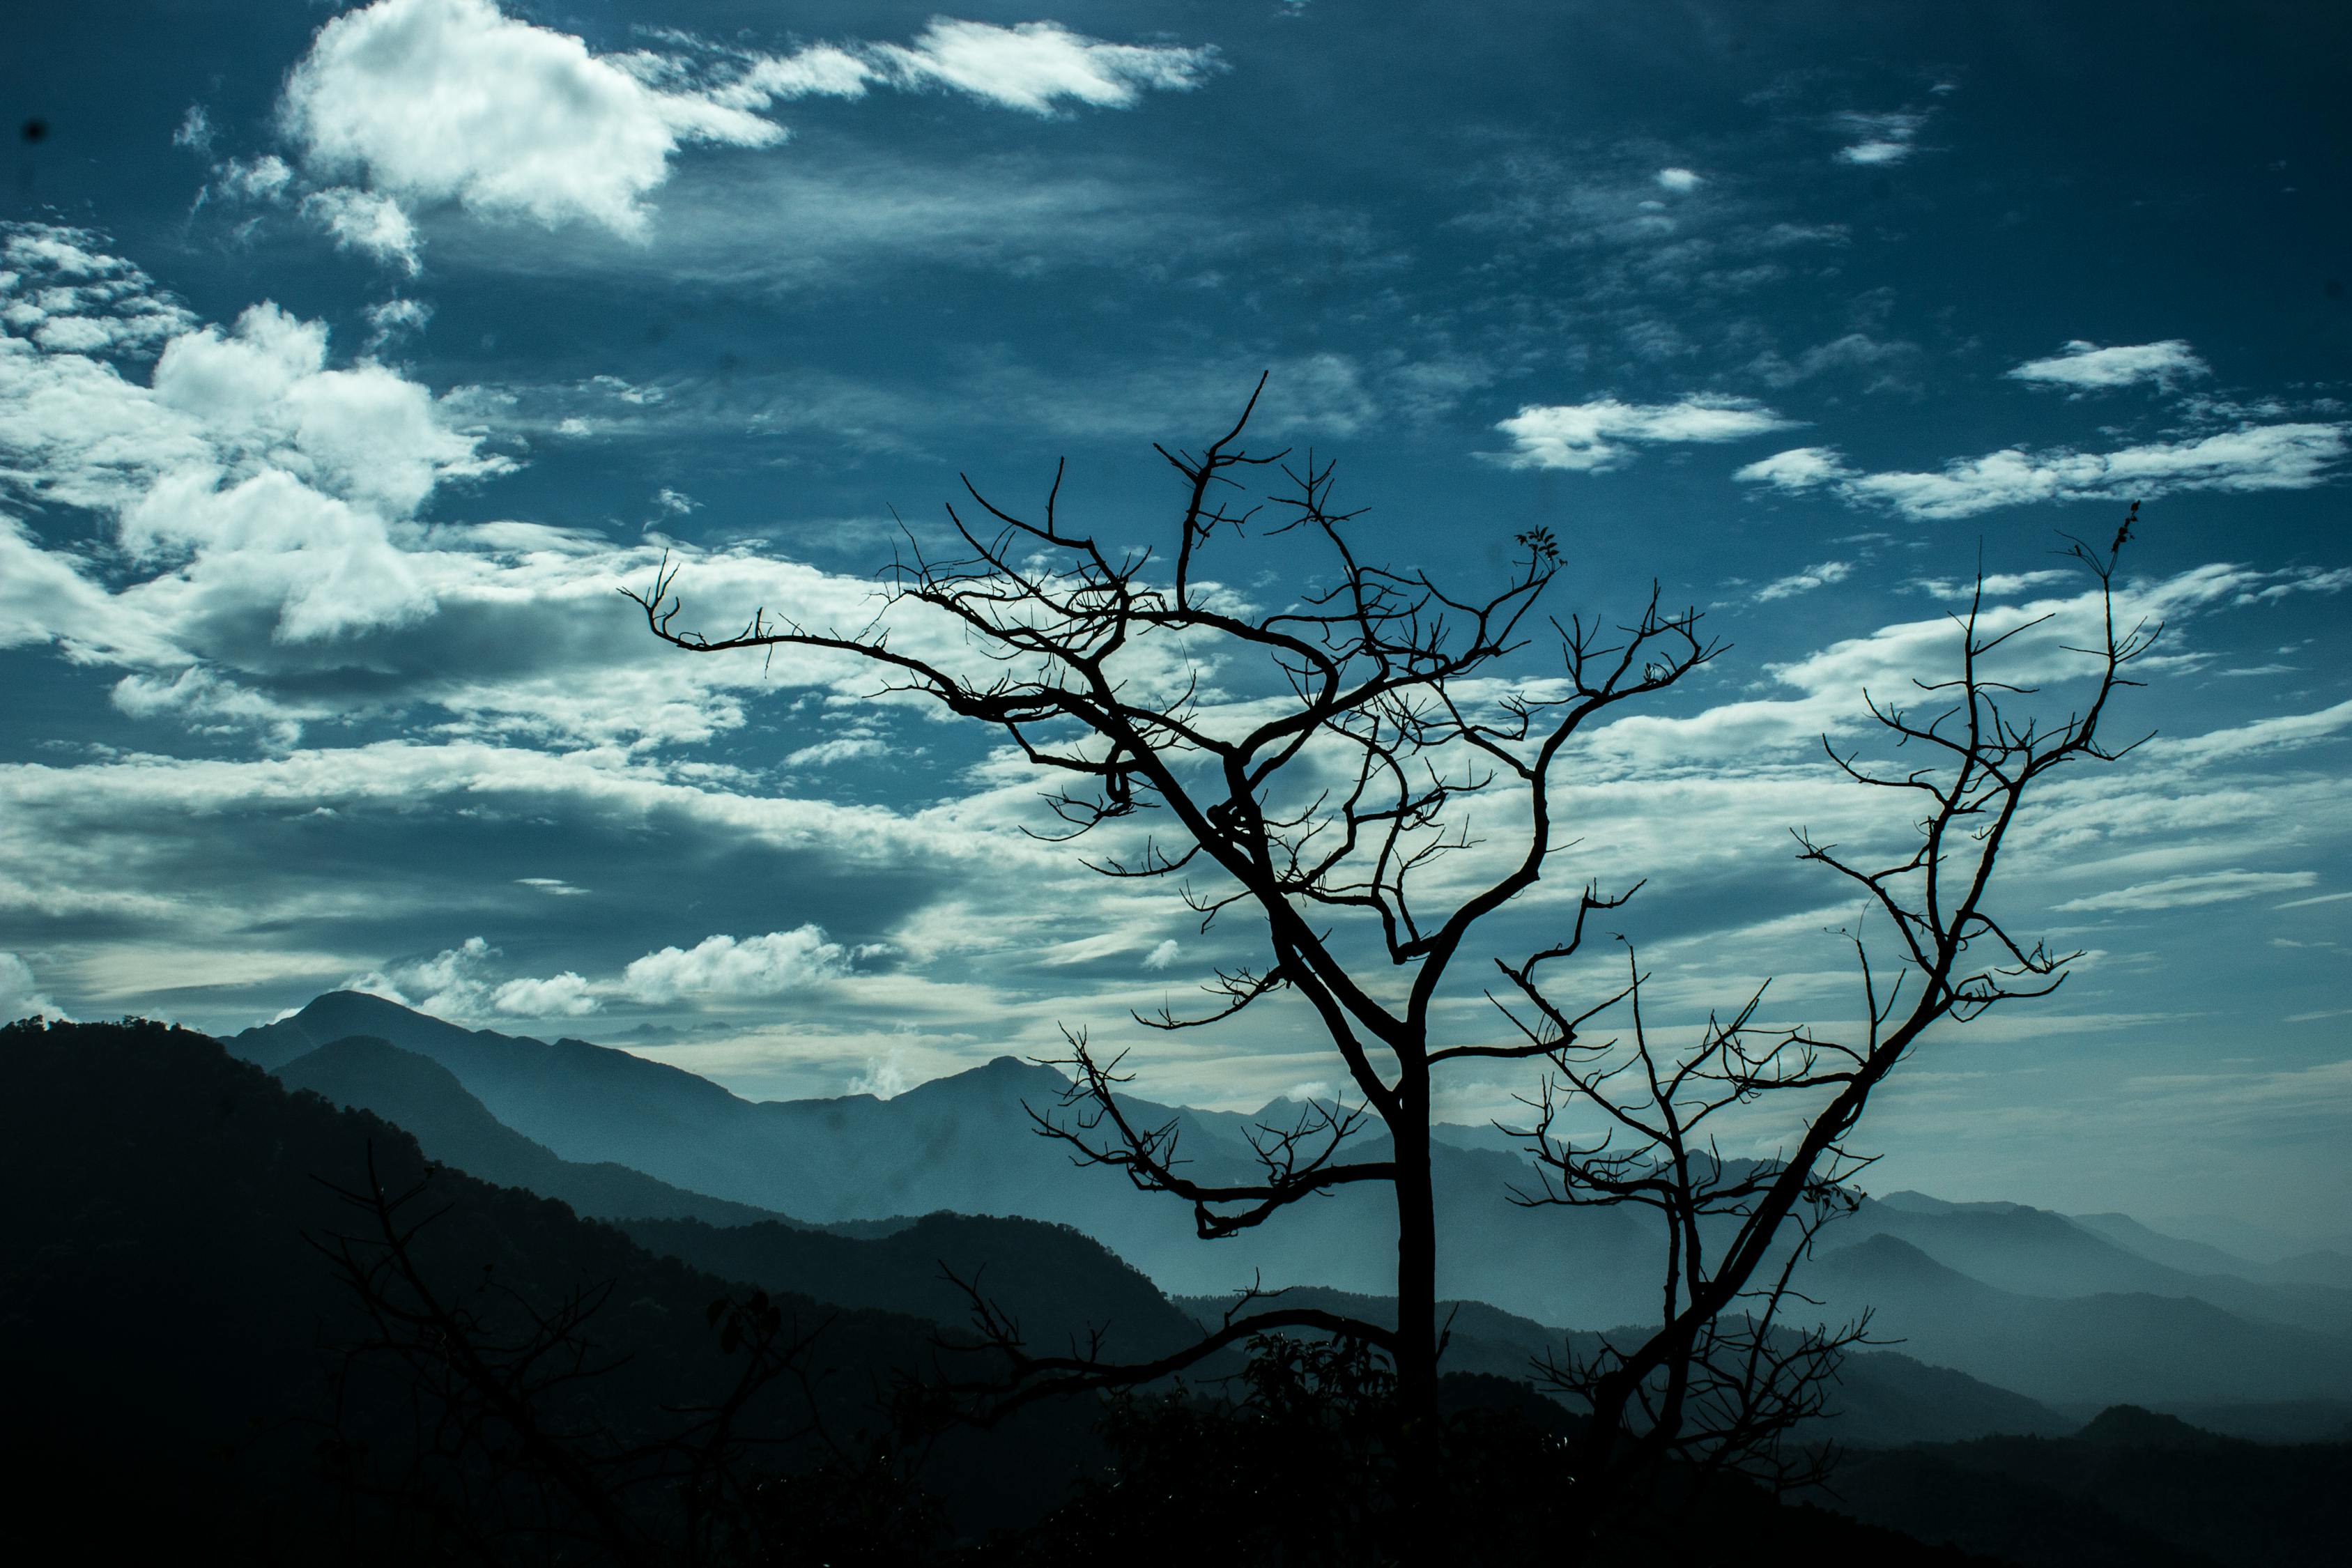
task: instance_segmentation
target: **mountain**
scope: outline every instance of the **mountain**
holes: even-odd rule
[[[1961,1274],[1893,1234],[1881,1233],[1816,1257],[1798,1279],[1799,1288],[1822,1300],[1823,1317],[1835,1321],[1872,1310],[1871,1334],[1926,1361],[2049,1401],[2162,1405],[2192,1401],[2275,1401],[2341,1396],[2352,1391],[2352,1342],[2282,1325],[2248,1321],[2196,1298],[2112,1292],[2063,1298],[2022,1295]]]
[[[770,1211],[684,1191],[618,1164],[570,1163],[499,1122],[445,1067],[378,1038],[352,1036],[298,1057],[273,1074],[290,1090],[310,1089],[339,1104],[369,1110],[415,1134],[425,1155],[487,1181],[561,1200],[583,1215],[613,1219],[641,1246],[716,1275],[835,1304],[906,1313],[960,1330],[969,1322],[970,1300],[941,1275],[946,1268],[985,1287],[992,1300],[1021,1321],[1034,1345],[1057,1348],[1104,1329],[1106,1353],[1134,1359],[1154,1358],[1190,1342],[1192,1320],[1171,1305],[1147,1278],[1075,1229],[1032,1220],[940,1214],[856,1226],[866,1237],[828,1234]]]
[[[22,1025],[0,1028],[0,1310],[12,1353],[0,1360],[0,1477],[16,1547],[55,1531],[70,1548],[27,1560],[137,1560],[185,1553],[190,1540],[254,1562],[425,1561],[443,1554],[433,1513],[402,1504],[411,1484],[505,1485],[497,1475],[426,1463],[407,1378],[363,1347],[382,1333],[321,1256],[341,1235],[370,1258],[370,1222],[333,1192],[426,1185],[433,1217],[413,1243],[419,1271],[496,1343],[587,1291],[593,1377],[550,1385],[551,1417],[621,1447],[677,1429],[728,1390],[736,1366],[704,1315],[712,1300],[749,1289],[647,1250],[559,1204],[429,1164],[413,1138],[377,1117],[288,1090],[203,1037],[154,1025]],[[807,1461],[811,1409],[840,1434],[877,1426],[893,1369],[924,1365],[939,1330],[917,1319],[778,1297],[787,1321],[815,1329],[805,1383],[787,1379],[746,1413],[747,1436],[774,1437],[774,1465]],[[982,1522],[1031,1517],[1058,1499],[1092,1417],[1090,1409],[1042,1410],[1026,1429],[949,1443],[940,1480]]]
[[[1953,1269],[2004,1290],[2035,1296],[2074,1297],[2105,1294],[2137,1294],[2194,1298],[2242,1317],[2336,1335],[2352,1334],[2352,1292],[2322,1286],[2264,1284],[2224,1270],[2191,1273],[2153,1259],[2057,1213],[2009,1203],[1948,1204],[1912,1193],[1870,1201],[1823,1234],[1824,1245],[1838,1248],[1881,1235],[1895,1237]]]
[[[1800,1441],[1824,1435],[1844,1447],[1878,1448],[1924,1442],[1946,1442],[1996,1434],[2064,1434],[2074,1424],[2042,1404],[1947,1368],[1927,1364],[1909,1355],[1884,1351],[1860,1351],[1844,1358],[1828,1418],[1817,1433],[1801,1428]],[[1566,1353],[1589,1354],[1599,1348],[1602,1336],[1588,1332],[1567,1333],[1475,1301],[1442,1302],[1438,1318],[1447,1325],[1446,1370],[1527,1382],[1538,1364]],[[1281,1296],[1281,1305],[1319,1307],[1388,1325],[1394,1321],[1393,1298],[1302,1288]],[[1177,1303],[1204,1324],[1219,1321],[1227,1303],[1217,1298],[1183,1298]],[[1621,1342],[1633,1331],[1620,1331]]]
[[[2352,1289],[2352,1254],[2327,1248],[2311,1249],[2264,1261],[2242,1257],[2207,1243],[2169,1236],[2121,1213],[2070,1216],[2074,1222],[2138,1255],[2193,1274],[2226,1273],[2278,1285],[2315,1285]]]
[[[582,1215],[604,1218],[691,1219],[731,1226],[782,1217],[769,1210],[689,1192],[612,1162],[587,1163],[567,1161],[501,1123],[442,1065],[375,1037],[352,1036],[320,1047],[278,1067],[273,1075],[290,1090],[311,1090],[337,1105],[368,1110],[414,1135],[426,1156],[498,1185],[520,1188],[566,1203]]]
[[[897,1095],[753,1103],[677,1068],[575,1040],[543,1042],[463,1029],[362,994],[338,993],[230,1043],[243,1055],[282,1063],[345,1034],[367,1033],[440,1063],[498,1120],[567,1162],[616,1162],[679,1189],[797,1216],[803,1224],[878,1237],[937,1210],[1071,1226],[1173,1296],[1217,1295],[1260,1282],[1383,1295],[1393,1289],[1394,1215],[1374,1185],[1344,1187],[1230,1240],[1200,1242],[1184,1205],[1138,1192],[1114,1171],[1074,1168],[1066,1145],[1037,1136],[1030,1110],[1051,1110],[1068,1086],[1058,1071],[1005,1058]],[[1910,1355],[2051,1404],[2240,1402],[2336,1397],[2352,1340],[2352,1293],[2179,1269],[2055,1214],[2018,1205],[1958,1205],[1913,1194],[1888,1194],[1828,1229],[1799,1287],[1826,1287],[1842,1312],[1879,1306],[1878,1331],[1900,1334]],[[1536,1185],[1531,1163],[1473,1129],[1452,1129],[1433,1142],[1441,1292],[1558,1328],[1640,1321],[1652,1309],[1663,1249],[1643,1210],[1521,1206],[1511,1196]],[[1124,1109],[1144,1124],[1177,1123],[1190,1173],[1204,1182],[1256,1174],[1244,1134],[1255,1123],[1296,1117],[1298,1107],[1279,1101],[1253,1117],[1133,1101]],[[1880,1241],[1949,1272],[1955,1297],[1983,1290],[1986,1311],[2039,1324],[2086,1353],[2074,1357],[1946,1310]],[[2226,1352],[2210,1367],[2189,1350],[2202,1324]],[[1359,1158],[1381,1158],[1385,1139],[1367,1134],[1354,1146]],[[2119,1304],[2105,1333],[2091,1326],[2100,1301]]]
[[[871,1096],[752,1103],[680,1069],[578,1040],[544,1042],[457,1027],[363,993],[338,992],[320,997],[293,1016],[226,1041],[234,1052],[263,1065],[283,1065],[329,1041],[365,1034],[439,1062],[499,1121],[571,1162],[616,1162],[678,1187],[830,1226],[940,1211],[1027,1217],[1082,1229],[1171,1291],[1203,1293],[1297,1282],[1371,1290],[1393,1288],[1393,1212],[1368,1187],[1342,1190],[1228,1242],[1198,1241],[1185,1205],[1136,1191],[1114,1172],[1074,1170],[1066,1146],[1037,1135],[1029,1110],[1054,1108],[1068,1085],[1058,1071],[1005,1058],[882,1100]],[[1532,1167],[1510,1152],[1439,1143],[1433,1152],[1443,1231],[1443,1288],[1554,1322],[1615,1321],[1645,1304],[1656,1262],[1645,1221],[1630,1211],[1526,1209],[1510,1202],[1511,1188],[1532,1186]],[[1180,1122],[1189,1173],[1202,1181],[1255,1178],[1258,1167],[1241,1134],[1252,1119],[1136,1101],[1126,1108],[1145,1123]],[[1364,1138],[1361,1157],[1380,1158],[1381,1140]]]
[[[947,1276],[950,1272],[978,1288],[995,1308],[1017,1322],[1031,1348],[1040,1353],[1064,1353],[1099,1331],[1101,1353],[1117,1360],[1151,1360],[1183,1347],[1198,1337],[1197,1325],[1140,1273],[1076,1230],[1035,1221],[938,1213],[874,1238],[855,1238],[770,1222],[721,1228],[693,1220],[629,1220],[621,1227],[643,1247],[729,1279],[810,1294],[826,1301],[912,1314],[954,1329],[968,1326],[971,1301]]]

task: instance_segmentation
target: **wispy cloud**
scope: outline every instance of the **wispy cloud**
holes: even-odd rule
[[[2100,347],[2084,340],[2068,342],[2058,354],[2021,363],[2005,374],[2011,379],[2081,391],[2112,389],[2149,381],[2168,389],[2180,381],[2209,375],[2210,367],[2182,340],[2168,340],[2143,344]]]
[[[2059,911],[2149,911],[2227,902],[2312,886],[2318,878],[2311,871],[2269,873],[2234,869],[2174,877],[2079,898],[2053,906]]]
[[[1810,565],[1799,573],[1789,574],[1766,584],[1753,595],[1755,602],[1763,603],[1789,597],[1843,581],[1852,574],[1852,563],[1841,561],[1829,561]]]
[[[1611,397],[1579,405],[1526,406],[1496,426],[1511,440],[1513,449],[1499,458],[1507,468],[1601,471],[1631,461],[1639,447],[1661,444],[1717,444],[1749,438],[1798,425],[1750,398],[1698,393],[1671,404],[1633,405]]]
[[[2006,506],[2055,502],[2135,500],[2187,490],[2245,491],[2308,489],[2328,481],[2346,451],[2347,426],[2340,423],[2251,425],[2207,437],[2093,452],[2061,447],[2034,451],[2014,447],[1952,461],[1937,472],[1864,471],[1846,464],[1834,448],[1816,447],[1787,450],[1738,469],[1734,479],[1793,492],[1825,487],[1852,504],[1882,506],[1922,521],[1958,520]]]
[[[1839,128],[1854,139],[1836,152],[1836,162],[1861,166],[1885,166],[1906,161],[1916,149],[1916,136],[1927,120],[1925,113],[1897,111],[1881,113],[1846,112],[1836,117]]]

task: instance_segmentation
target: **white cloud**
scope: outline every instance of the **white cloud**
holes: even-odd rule
[[[1737,469],[1733,477],[1740,482],[1769,484],[1783,490],[1801,490],[1852,475],[1853,471],[1845,466],[1833,447],[1811,447],[1786,450]]]
[[[1720,443],[1748,438],[1798,424],[1748,398],[1700,393],[1666,405],[1630,405],[1611,397],[1576,405],[1528,405],[1496,426],[1512,440],[1514,450],[1500,459],[1507,466],[1600,472],[1631,460],[1634,446],[1661,443]]]
[[[209,156],[214,142],[214,130],[207,112],[201,104],[191,104],[184,113],[181,123],[171,139],[173,145],[189,148],[202,156]]]
[[[935,83],[1008,107],[1046,115],[1064,99],[1103,108],[1129,108],[1145,89],[1189,90],[1199,86],[1219,65],[1213,48],[1119,45],[1086,37],[1051,21],[1003,26],[940,17],[933,20],[910,47],[874,45],[871,54],[913,83]]]
[[[2057,448],[2037,452],[2011,448],[1948,463],[1940,472],[1862,472],[1845,465],[1831,448],[1809,447],[1784,452],[1738,470],[1734,479],[1793,491],[1828,485],[1850,503],[1881,505],[1920,520],[1958,520],[2006,506],[2054,502],[2137,500],[2184,490],[2244,491],[2311,488],[2327,481],[2346,450],[2347,425],[2298,423],[2251,426],[2189,440],[2150,443],[2104,453]]]
[[[362,178],[378,198],[410,206],[454,202],[478,216],[526,219],[549,226],[584,221],[633,239],[647,237],[646,196],[667,179],[672,156],[688,142],[757,149],[782,143],[787,132],[760,113],[778,101],[813,96],[862,98],[872,85],[957,91],[1001,106],[1047,116],[1066,101],[1098,108],[1129,108],[1144,90],[1197,88],[1220,64],[1213,48],[1112,44],[1047,21],[1006,26],[936,17],[911,44],[818,45],[784,57],[719,48],[678,34],[669,37],[685,54],[638,51],[599,57],[579,37],[504,16],[491,0],[382,0],[329,21],[288,80],[279,117],[315,175]],[[355,245],[364,232],[382,248],[406,217],[397,206],[362,216],[332,206],[338,238]]]
[[[479,214],[531,219],[546,226],[584,220],[633,237],[646,229],[641,198],[667,178],[668,159],[683,141],[762,147],[783,140],[782,129],[747,111],[688,93],[663,92],[588,50],[580,38],[504,16],[489,0],[380,0],[327,22],[288,80],[280,115],[310,166],[324,173],[362,173],[379,194],[416,204],[455,201]]]
[[[2084,340],[2070,341],[2058,354],[2021,363],[2007,373],[2008,378],[2079,389],[2108,389],[2150,381],[2168,390],[2176,381],[2207,375],[2210,370],[2184,340],[2169,340],[2144,344],[2101,347]]]
[[[787,767],[826,767],[855,759],[883,754],[889,748],[882,740],[871,737],[845,737],[827,741],[794,750],[784,758]]]
[[[2314,872],[2262,873],[2235,869],[2179,876],[2073,900],[2054,906],[2059,911],[2143,911],[2208,905],[2310,887],[2318,879]]]
[[[1143,960],[1143,968],[1153,971],[1165,970],[1172,964],[1180,954],[1180,944],[1173,939],[1165,939],[1152,948]]]
[[[1706,181],[1702,177],[1687,168],[1669,167],[1659,170],[1654,179],[1661,188],[1678,194],[1692,192]]]
[[[521,978],[499,984],[491,995],[491,1005],[500,1014],[531,1018],[578,1017],[597,1012],[602,1005],[585,979],[577,973],[568,971],[546,979]]]
[[[373,994],[444,1018],[471,1018],[484,1012],[488,990],[483,973],[499,952],[478,934],[430,958],[396,963],[346,978],[340,987]]]
[[[846,973],[850,956],[842,945],[827,942],[818,926],[803,925],[794,930],[740,939],[715,934],[688,951],[671,946],[632,961],[625,970],[618,990],[633,1000],[656,1005],[685,999],[722,1001],[772,995],[802,989]]]
[[[6,244],[14,267],[0,282],[0,492],[97,511],[114,520],[118,560],[142,575],[109,592],[78,556],[46,550],[21,526],[0,524],[0,553],[13,562],[0,596],[0,641],[60,640],[70,657],[134,665],[116,700],[132,713],[179,708],[195,721],[283,726],[257,700],[203,664],[207,647],[251,647],[250,630],[281,646],[335,639],[358,630],[403,625],[431,610],[435,594],[415,565],[413,516],[438,486],[505,469],[425,387],[373,362],[331,368],[326,329],[266,302],[246,310],[231,327],[198,326],[126,263],[98,254],[77,230],[16,229]],[[42,331],[64,321],[98,322],[99,352],[64,346]],[[108,360],[153,338],[162,327],[170,334],[145,376]],[[422,318],[422,308],[394,300],[377,311],[379,327]]]
[[[29,1016],[40,1016],[62,1020],[69,1016],[37,990],[30,967],[20,956],[13,952],[0,951],[0,1023],[10,1022]]]
[[[394,297],[369,308],[366,316],[372,330],[367,347],[369,353],[380,353],[393,342],[408,334],[423,331],[434,313],[430,304],[412,299]]]
[[[329,233],[340,249],[360,250],[384,261],[399,263],[411,276],[419,271],[419,238],[406,213],[391,197],[346,186],[336,186],[313,193],[303,201],[303,211]]]
[[[1857,166],[1884,166],[1905,161],[1916,149],[1916,138],[1927,120],[1926,114],[1903,112],[1872,113],[1850,112],[1838,116],[1839,124],[1846,133],[1857,138],[1835,153],[1836,161]]]
[[[266,154],[249,163],[234,159],[220,166],[214,187],[232,199],[274,203],[286,194],[294,181],[293,170],[283,159],[274,154]]]
[[[1830,561],[1808,566],[1801,572],[1780,578],[1758,590],[1753,596],[1756,602],[1762,603],[1785,598],[1843,581],[1851,575],[1852,564],[1844,562]]]

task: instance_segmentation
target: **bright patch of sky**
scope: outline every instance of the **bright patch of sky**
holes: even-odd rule
[[[1022,828],[1051,822],[1020,759],[836,659],[665,657],[619,595],[669,559],[704,625],[769,613],[862,626],[902,522],[931,548],[961,475],[1025,505],[1068,458],[1061,506],[1119,545],[1161,544],[1178,496],[1151,441],[1196,445],[1224,427],[1262,371],[1261,438],[1337,459],[1358,552],[1476,585],[1544,528],[1570,563],[1553,611],[1621,618],[1650,594],[1704,607],[1731,651],[1668,703],[1615,718],[1571,758],[1570,857],[1503,937],[1535,941],[1581,879],[1651,880],[1620,921],[1659,975],[1659,1016],[1690,1025],[1771,973],[1775,1005],[1828,1025],[1853,1011],[1841,894],[1791,862],[1786,830],[1886,832],[1819,749],[1867,742],[1865,701],[1940,676],[1977,572],[2024,680],[2062,711],[2089,599],[2052,552],[2069,532],[2105,546],[2135,500],[2123,605],[2167,626],[2120,718],[2152,739],[2123,763],[2062,782],[2035,811],[2007,894],[2013,923],[2091,955],[2060,995],[1935,1040],[1874,1122],[1883,1184],[2095,1209],[2342,1212],[2352,907],[2352,303],[2344,269],[2352,145],[2329,66],[2352,52],[2345,15],[2306,6],[2248,34],[2209,7],[2154,6],[2122,33],[2059,10],[2013,37],[1952,9],[1509,4],[1441,33],[1379,7],[1082,3],[960,16],[923,5],[387,0],[339,9],[252,3],[204,8],[52,7],[27,21],[0,75],[46,134],[11,142],[0,246],[0,1013],[154,1014],[226,1031],[352,982],[472,1023],[642,1048],[760,1095],[883,1091],[1150,1011],[1262,952],[1153,889],[1104,881]],[[1247,1108],[1331,1070],[1278,1005],[1221,1036],[1131,1041],[1158,1098]],[[1279,605],[1312,587],[1280,538],[1213,555],[1234,602]],[[1526,1083],[1466,1076],[1446,1113],[1478,1121]],[[2081,84],[2084,58],[2132,87],[2134,112]],[[1493,1026],[1472,985],[1445,1016],[1465,1038]],[[959,658],[953,636],[911,619],[896,635]],[[1211,700],[1248,701],[1245,672],[1215,670]],[[1181,681],[1172,653],[1135,679]]]

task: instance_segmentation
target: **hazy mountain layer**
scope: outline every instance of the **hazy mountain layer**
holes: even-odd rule
[[[499,1121],[447,1068],[424,1056],[399,1048],[378,1037],[354,1036],[320,1047],[277,1068],[274,1074],[289,1090],[310,1090],[341,1106],[368,1110],[414,1134],[427,1157],[498,1185],[518,1187],[566,1203],[582,1215],[603,1218],[696,1219],[719,1225],[740,1225],[784,1217],[772,1211],[689,1192],[617,1163],[570,1162]]]
[[[1872,1310],[1871,1333],[1920,1357],[2054,1403],[2130,1403],[2158,1405],[2192,1401],[2283,1401],[2352,1392],[2352,1342],[2289,1327],[2247,1321],[2196,1298],[2118,1293],[2055,1298],[2004,1291],[1947,1267],[1894,1235],[1881,1234],[1814,1259],[1801,1282],[1833,1320]]]

